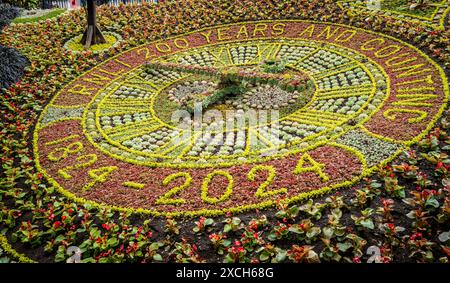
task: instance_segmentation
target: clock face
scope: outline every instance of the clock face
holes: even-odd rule
[[[353,185],[362,178],[368,176],[416,142],[430,130],[442,114],[448,99],[448,82],[442,69],[422,52],[410,45],[393,38],[347,26],[300,21],[271,21],[233,24],[206,29],[140,46],[105,61],[68,84],[51,100],[42,113],[34,134],[34,150],[37,168],[63,194],[82,203],[160,215],[214,215],[263,208],[273,205],[278,201],[293,202]]]
[[[257,66],[269,59],[279,58],[287,63],[287,74],[308,76],[309,80],[308,86],[302,91],[290,92],[269,84],[250,85],[242,95],[223,99],[212,107],[206,109],[196,117],[187,117],[174,121],[173,117],[180,109],[180,100],[214,90],[217,85],[217,78],[208,75],[196,76],[187,72],[156,69],[141,67],[121,78],[99,94],[91,104],[82,122],[89,137],[104,150],[125,157],[131,162],[150,165],[157,162],[159,166],[192,168],[193,167],[228,166],[240,163],[255,163],[262,157],[269,159],[298,152],[305,148],[330,139],[337,139],[368,119],[387,97],[387,77],[375,63],[351,50],[330,44],[300,40],[266,39],[217,44],[197,48],[160,58],[164,62],[178,63],[182,66],[196,66],[213,67],[226,70],[231,67],[247,69]],[[397,147],[393,146],[391,150],[396,151]]]

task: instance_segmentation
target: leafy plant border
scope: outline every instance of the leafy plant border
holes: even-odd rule
[[[37,262],[33,260],[24,255],[17,252],[9,243],[5,236],[4,236],[0,234],[0,246],[8,256],[10,256],[15,260],[19,261],[21,263],[35,263]]]

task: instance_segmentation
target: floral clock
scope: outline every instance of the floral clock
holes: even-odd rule
[[[70,83],[56,95],[43,111],[34,133],[34,151],[38,168],[63,194],[80,202],[143,213],[178,216],[215,215],[269,207],[278,201],[291,202],[323,194],[339,188],[350,186],[392,159],[415,142],[432,128],[444,109],[448,98],[448,83],[442,69],[417,48],[393,38],[347,26],[301,21],[271,21],[242,23],[210,28],[137,47],[108,60]],[[250,70],[275,57],[286,63],[285,77],[302,77],[306,83],[300,90],[287,90],[273,83],[263,81],[249,85],[241,95],[227,97],[207,108],[200,122],[187,115],[174,122],[174,114],[181,109],[186,98],[211,93],[219,83],[215,77],[202,73],[193,74],[192,69],[211,69],[223,72],[228,69]],[[248,113],[268,115],[262,123],[251,124],[244,118],[242,123],[233,123]],[[205,117],[209,111],[224,118],[220,121]],[[180,67],[174,69],[158,68],[159,64]],[[231,127],[223,127],[231,121]]]

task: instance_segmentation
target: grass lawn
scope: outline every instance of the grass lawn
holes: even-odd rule
[[[56,17],[60,15],[66,11],[66,9],[54,9],[45,14],[39,16],[33,17],[19,17],[13,20],[12,22],[17,24],[22,23],[28,23],[37,22],[43,20],[50,19]]]

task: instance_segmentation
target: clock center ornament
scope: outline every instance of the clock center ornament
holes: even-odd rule
[[[448,99],[448,83],[444,71],[425,54],[413,46],[391,37],[348,26],[305,21],[269,21],[232,24],[205,29],[140,46],[125,52],[102,63],[65,86],[46,107],[39,120],[34,135],[34,150],[37,167],[58,190],[71,199],[96,206],[156,215],[189,216],[207,215],[212,216],[230,212],[236,213],[268,207],[279,201],[294,202],[350,186],[372,173],[415,143],[431,129],[442,114]]]

